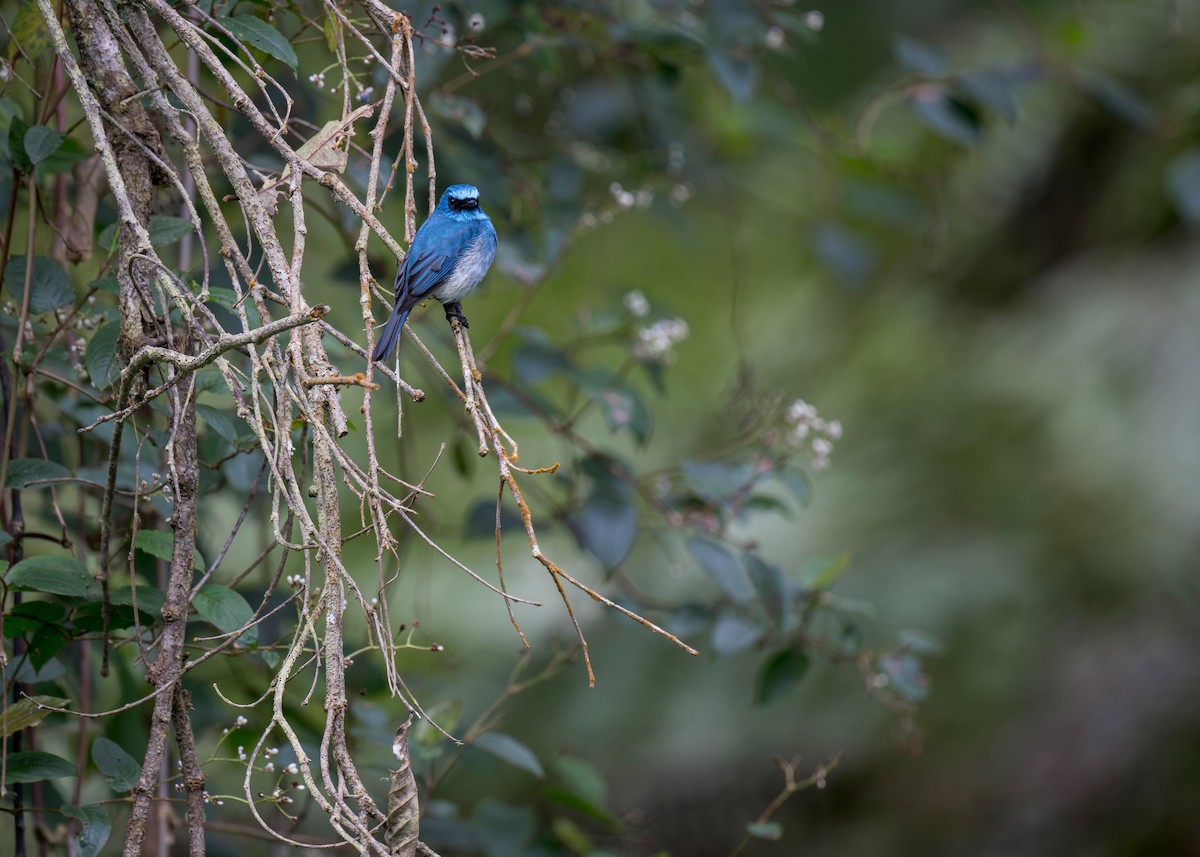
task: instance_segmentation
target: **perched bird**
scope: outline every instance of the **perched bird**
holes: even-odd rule
[[[458,318],[465,328],[467,322],[459,302],[476,288],[488,271],[495,256],[497,236],[490,219],[480,206],[478,188],[468,184],[455,184],[445,190],[436,208],[418,230],[395,280],[393,312],[380,334],[372,355],[372,361],[384,360],[390,355],[400,338],[403,326],[411,310],[426,297],[433,297],[444,305],[447,319]]]

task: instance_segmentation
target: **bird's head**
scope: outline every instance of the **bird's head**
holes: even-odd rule
[[[449,187],[445,190],[439,203],[439,207],[453,213],[461,212],[472,213],[480,211],[479,192],[475,186],[468,184],[457,184]]]

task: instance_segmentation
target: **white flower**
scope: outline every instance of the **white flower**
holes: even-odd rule
[[[646,328],[638,328],[637,339],[633,349],[635,356],[644,359],[652,359],[670,363],[674,356],[671,348],[688,337],[689,331],[687,323],[681,318],[663,318]]]
[[[802,19],[805,26],[813,32],[822,32],[825,21],[823,13],[817,10],[813,10],[804,14]]]
[[[639,290],[633,290],[626,294],[624,300],[624,305],[631,315],[638,317],[645,317],[650,312],[650,304],[644,293]]]
[[[770,49],[775,50],[779,50],[785,45],[785,34],[782,28],[778,26],[772,26],[767,31],[764,37],[764,43]]]
[[[609,190],[620,209],[626,209],[632,208],[636,202],[636,198],[634,194],[624,189],[620,183],[615,181],[610,184]]]

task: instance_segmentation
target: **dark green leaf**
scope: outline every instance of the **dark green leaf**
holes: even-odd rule
[[[92,578],[84,564],[74,558],[58,556],[34,556],[21,561],[10,569],[5,576],[6,582],[11,586],[42,592],[73,597],[85,597]]]
[[[20,115],[13,115],[10,121],[8,133],[8,144],[10,156],[14,167],[19,172],[26,173],[33,169],[33,165],[24,149],[24,138],[29,126]],[[36,8],[36,4],[28,3],[27,5]]]
[[[35,313],[47,312],[74,302],[75,294],[73,285],[68,275],[58,263],[47,257],[37,256],[34,260],[30,286],[30,310]],[[11,258],[5,270],[5,284],[10,294],[19,302],[23,299],[25,277],[27,268],[25,255],[19,255]]]
[[[748,551],[743,553],[743,560],[750,579],[757,593],[759,602],[768,616],[777,627],[783,627],[786,623],[790,601],[787,582],[782,570],[776,566],[766,562],[753,552]]]
[[[63,815],[81,821],[82,828],[77,838],[77,857],[97,857],[107,841],[111,832],[111,821],[106,809],[101,805],[96,804],[77,807],[70,804],[63,804],[61,808]]]
[[[513,359],[513,370],[517,380],[523,384],[534,384],[558,372],[570,372],[572,368],[570,362],[563,351],[549,343],[532,341],[534,342],[524,342],[516,349]]]
[[[192,602],[200,616],[211,623],[224,633],[232,632],[246,625],[253,615],[253,610],[240,594],[224,586],[211,584],[200,588]],[[247,645],[255,644],[258,638],[257,627],[251,627],[240,636],[240,640]]]
[[[97,239],[97,246],[101,249],[110,254],[117,249],[119,237],[119,223],[112,223],[105,226],[101,231]],[[118,286],[117,280],[113,277],[113,282],[114,286]]]
[[[903,35],[895,35],[893,42],[893,53],[898,63],[907,70],[929,75],[938,75],[945,71],[947,63],[944,55],[937,49],[925,43]]]
[[[758,75],[758,66],[749,51],[743,46],[727,44],[722,40],[711,47],[708,53],[708,60],[719,81],[737,101],[747,101],[753,93]]]
[[[102,390],[111,386],[118,380],[121,368],[118,359],[118,349],[117,342],[120,331],[120,321],[113,320],[101,325],[89,340],[85,357],[85,366],[93,385]]]
[[[63,133],[41,125],[31,127],[27,130],[23,141],[25,152],[32,165],[36,166],[59,149],[65,137]]]
[[[102,278],[94,280],[88,282],[88,287],[114,295],[118,295],[120,289],[118,280],[113,275],[109,275]]]
[[[599,806],[605,806],[607,798],[606,794],[607,790],[603,779],[593,764],[584,759],[574,756],[561,756],[554,761],[553,772],[555,779],[567,790]]]
[[[1016,121],[1018,115],[1017,104],[1013,91],[1014,82],[1010,75],[987,69],[958,75],[958,80],[966,92],[983,105],[998,114],[1010,124]]]
[[[721,613],[714,625],[711,636],[711,642],[714,650],[721,654],[728,655],[744,650],[756,644],[765,635],[765,629],[732,610],[726,610]]]
[[[53,712],[40,706],[52,706],[58,708],[65,708],[71,700],[60,698],[40,695],[22,699],[9,705],[6,710],[0,711],[0,738],[7,737],[17,731],[36,725]]]
[[[771,841],[777,841],[782,838],[784,830],[781,823],[773,821],[755,822],[746,824],[746,830],[748,834],[756,838]]]
[[[722,545],[710,539],[700,536],[695,536],[688,541],[688,549],[695,560],[729,598],[738,603],[745,603],[754,599],[754,593],[737,558]]]
[[[931,84],[918,89],[912,97],[912,105],[918,116],[934,131],[951,142],[966,146],[974,145],[982,139],[982,128],[981,117],[975,108],[962,99],[951,95],[945,88]]]
[[[220,437],[232,445],[236,446],[238,439],[236,426],[230,415],[209,405],[197,405],[197,411],[207,425]]]
[[[750,464],[735,465],[721,460],[709,461],[685,460],[681,465],[681,472],[689,487],[704,500],[716,503],[722,502],[732,494],[746,486],[754,476],[754,467]]]
[[[475,740],[474,746],[516,767],[526,771],[538,778],[544,777],[544,771],[540,762],[534,753],[525,745],[508,734],[497,732],[485,732]]]
[[[24,751],[10,754],[7,759],[6,779],[9,784],[34,782],[43,780],[76,775],[76,769],[71,763],[55,755],[41,751]]]
[[[52,625],[40,627],[29,639],[29,651],[30,660],[35,669],[40,669],[47,663],[71,641],[70,635],[61,626]]]
[[[597,559],[603,568],[610,571],[618,567],[630,553],[635,542],[638,529],[638,520],[636,507],[629,499],[592,494],[582,510],[572,518],[573,529],[581,545]]]
[[[755,700],[758,704],[768,704],[786,695],[799,685],[807,672],[810,662],[808,654],[795,648],[786,648],[775,653],[765,662],[759,672],[756,683]]]
[[[162,215],[154,215],[150,217],[148,232],[151,243],[156,246],[167,245],[180,239],[193,231],[193,223],[188,219],[179,217]]]
[[[115,791],[130,791],[135,786],[140,775],[141,766],[135,759],[116,743],[104,737],[97,737],[92,746],[92,758],[98,769],[104,774],[109,785]]]
[[[34,633],[43,627],[60,623],[65,616],[66,610],[60,603],[48,601],[26,601],[19,605],[15,605],[4,617],[4,636],[10,638]]]
[[[62,465],[56,462],[42,459],[20,458],[10,462],[6,477],[6,487],[16,489],[49,488],[48,480],[66,479],[71,477],[70,471]]]
[[[495,500],[480,500],[471,506],[467,514],[465,527],[468,536],[475,538],[494,538],[496,523]],[[506,505],[501,507],[501,527],[502,531],[512,528],[520,528],[523,522],[517,513],[511,510]]]
[[[252,46],[285,63],[294,71],[298,63],[298,58],[292,46],[277,29],[270,24],[256,17],[248,15],[238,15],[225,18],[222,22],[234,37]]]
[[[480,848],[486,857],[526,857],[536,835],[537,821],[532,807],[520,807],[507,804],[493,798],[484,798],[476,806],[472,814],[472,824],[476,831]]]
[[[1103,107],[1116,117],[1135,129],[1143,131],[1148,130],[1155,124],[1156,119],[1152,108],[1142,97],[1123,82],[1102,72],[1092,71],[1076,76],[1084,89]]]
[[[144,627],[153,625],[159,617],[155,614],[145,612],[144,609],[135,612],[131,605],[124,604],[112,604],[106,627],[113,629],[127,628],[140,624]],[[103,631],[106,625],[103,615],[103,604],[99,602],[89,602],[78,606],[72,615],[72,623],[79,630],[87,632],[96,632]]]
[[[90,153],[81,144],[72,138],[66,137],[58,149],[51,154],[39,164],[39,171],[44,174],[62,173],[70,171],[74,165],[87,158]]]

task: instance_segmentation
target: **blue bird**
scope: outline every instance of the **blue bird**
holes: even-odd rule
[[[478,188],[468,184],[455,184],[446,189],[434,211],[418,230],[395,280],[393,312],[379,336],[371,359],[376,362],[386,359],[399,341],[405,321],[414,307],[427,297],[433,297],[444,305],[447,319],[457,318],[466,328],[467,322],[459,302],[477,287],[488,271],[494,259],[497,243],[497,234],[490,219],[480,206]]]

